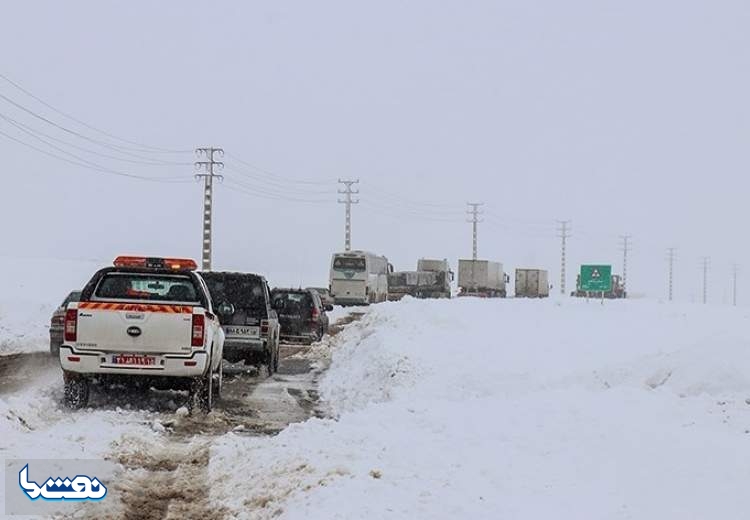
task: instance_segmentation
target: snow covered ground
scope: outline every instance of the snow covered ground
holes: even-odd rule
[[[365,316],[334,339],[333,363],[321,382],[321,395],[335,419],[313,419],[290,427],[277,436],[251,438],[228,434],[212,444],[210,464],[212,500],[238,518],[492,518],[723,519],[746,518],[750,503],[745,487],[750,478],[750,328],[750,312],[743,309],[637,301],[587,302],[578,300],[546,301],[460,299],[448,301],[407,300],[371,307]]]
[[[0,271],[12,274],[4,279],[0,292],[0,355],[17,352],[45,351],[49,349],[48,327],[52,312],[63,300],[70,291],[80,289],[97,269],[106,264],[96,260],[80,260],[23,258],[0,256]]]

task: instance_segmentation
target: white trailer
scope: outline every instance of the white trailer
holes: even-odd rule
[[[507,278],[503,271],[502,263],[483,260],[473,260],[459,259],[458,285],[460,290],[459,296],[472,295],[486,297],[506,297],[506,286]]]
[[[516,269],[515,274],[515,297],[544,298],[549,296],[549,290],[548,273],[546,270],[534,269]]]

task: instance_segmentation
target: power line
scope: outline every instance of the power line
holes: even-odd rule
[[[471,220],[466,221],[472,223],[473,240],[472,259],[477,261],[478,253],[477,238],[478,231],[477,227],[479,222],[480,222],[479,217],[483,212],[479,208],[485,203],[477,203],[467,202],[467,204],[470,208],[466,213],[471,216]]]
[[[97,151],[82,147],[35,129],[16,120],[4,114],[0,113],[0,119],[4,120],[22,132],[32,137],[63,153],[74,155],[48,142],[44,138],[57,142],[78,150],[105,158],[117,160],[130,163],[154,166],[181,166],[190,165],[190,162],[175,162],[156,160],[136,160],[123,158],[107,154],[103,154]],[[88,160],[75,156],[84,161]],[[135,154],[126,154],[130,156]]]
[[[205,156],[207,160],[203,161],[196,161],[195,166],[197,171],[205,171],[205,173],[198,173],[195,175],[196,179],[204,179],[203,232],[202,257],[202,269],[205,271],[211,271],[212,249],[212,223],[213,179],[217,177],[220,181],[223,177],[214,173],[214,168],[223,168],[224,164],[214,160],[214,155],[224,156],[224,152],[222,148],[206,147],[201,147],[196,149],[197,156]]]
[[[293,187],[265,179],[265,178],[250,174],[249,172],[239,169],[235,166],[224,170],[227,172],[234,173],[244,178],[244,182],[249,182],[260,183],[251,185],[254,186],[259,186],[268,191],[274,191],[278,194],[286,194],[291,191],[296,192],[302,195],[331,195],[335,193],[335,191],[331,189],[325,190],[319,190]]]
[[[284,196],[279,194],[268,192],[257,187],[238,181],[232,177],[227,177],[225,180],[225,185],[229,186],[232,191],[244,194],[260,199],[279,201],[306,203],[329,204],[331,200],[307,199],[291,196]]]
[[[569,230],[568,226],[572,223],[569,219],[564,221],[557,221],[560,226],[558,229],[560,235],[558,235],[561,240],[561,280],[560,284],[561,288],[561,293],[564,297],[566,293],[566,255],[567,239],[570,238]]]
[[[120,153],[126,154],[130,154],[131,148],[121,146],[92,138],[74,130],[70,129],[51,120],[31,110],[0,93],[0,98],[32,116],[58,129],[87,141]],[[142,152],[145,150],[138,150]]]
[[[125,139],[100,129],[81,120],[55,107],[37,96],[6,76],[0,73],[1,78],[25,94],[51,110],[87,128],[107,137],[126,143],[140,147],[138,148],[123,148],[134,151],[138,151],[146,153],[171,153],[175,154],[184,153],[189,153],[193,150],[173,150],[157,147],[136,142]]]
[[[227,152],[226,156],[231,159],[240,163],[262,174],[267,178],[292,184],[304,184],[326,186],[331,184],[332,180],[317,181],[287,177],[258,166]]]
[[[338,202],[345,204],[345,251],[351,251],[351,206],[360,202],[359,199],[352,199],[352,194],[358,194],[360,190],[353,190],[352,186],[359,183],[359,179],[355,180],[343,179],[339,179],[338,183],[345,186],[344,190],[338,190],[338,193],[346,196],[344,200],[339,199]]]
[[[103,173],[151,182],[172,183],[189,182],[189,180],[181,176],[165,177],[150,177],[127,173],[109,169],[95,164],[83,159],[82,162],[71,160],[38,147],[8,134],[0,130],[0,135],[10,140],[43,154],[64,162],[83,168]],[[68,152],[63,152],[70,156],[78,157]]]

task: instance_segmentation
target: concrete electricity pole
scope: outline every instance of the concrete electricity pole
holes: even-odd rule
[[[224,156],[224,151],[220,148],[208,147],[196,148],[196,153],[199,157],[204,156],[207,160],[195,162],[195,167],[198,172],[205,172],[196,174],[196,179],[204,179],[204,185],[203,232],[202,255],[202,270],[207,271],[211,271],[212,249],[212,210],[213,182],[214,178],[223,179],[222,175],[218,175],[214,172],[215,168],[220,169],[224,168],[224,162],[219,162],[214,160],[214,156]]]
[[[626,295],[627,293],[627,260],[629,249],[629,241],[632,235],[619,235],[622,242],[621,246],[621,250],[623,253],[623,270],[622,274],[623,284],[623,289]]]
[[[737,264],[733,264],[732,269],[732,302],[733,306],[737,306],[737,279],[739,267]]]
[[[709,257],[703,257],[702,260],[703,282],[703,293],[702,298],[703,304],[707,304],[707,280],[709,261]]]
[[[467,214],[471,216],[471,219],[466,221],[473,224],[473,249],[472,256],[473,260],[477,260],[477,224],[482,221],[478,217],[483,213],[479,208],[485,203],[475,203],[467,202],[467,204],[471,209],[467,210]]]
[[[563,297],[566,293],[566,241],[570,236],[568,227],[571,223],[570,219],[565,221],[557,221],[560,226],[557,231],[561,234],[557,236],[561,237],[561,273],[560,290]]]
[[[345,190],[338,190],[338,193],[346,196],[344,200],[339,199],[338,202],[345,204],[346,211],[345,215],[345,251],[351,251],[351,205],[359,203],[359,199],[352,199],[352,195],[359,193],[359,190],[353,190],[352,186],[359,183],[359,179],[355,180],[339,179],[338,183],[345,186]]]
[[[674,257],[675,248],[671,247],[667,249],[668,253],[668,265],[669,269],[668,276],[668,300],[671,301],[673,300],[673,279]]]

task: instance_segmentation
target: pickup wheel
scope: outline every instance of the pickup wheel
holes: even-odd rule
[[[64,396],[63,400],[66,407],[72,409],[80,409],[84,407],[88,404],[89,396],[89,383],[88,378],[67,373],[64,376]]]
[[[213,391],[214,395],[214,399],[220,399],[223,385],[223,368],[220,363],[217,373],[213,377],[212,381],[214,386]]]
[[[194,411],[196,404],[203,413],[208,413],[212,410],[213,400],[213,374],[209,368],[208,373],[193,380],[190,387],[188,405],[189,411]]]

